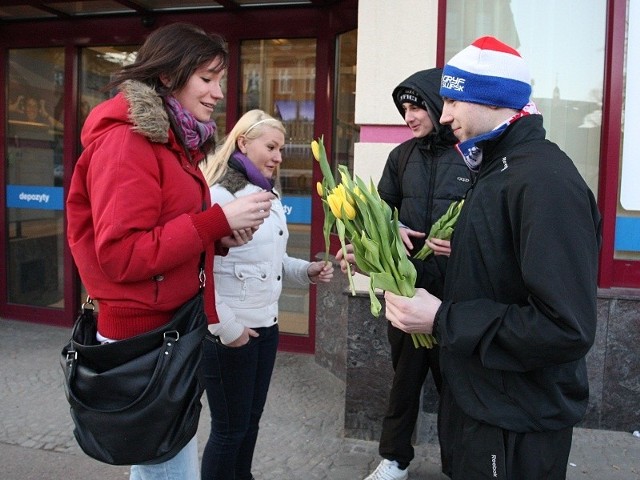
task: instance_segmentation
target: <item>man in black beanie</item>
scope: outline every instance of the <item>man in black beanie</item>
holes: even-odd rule
[[[442,112],[443,102],[439,92],[442,70],[435,68],[417,72],[399,84],[392,93],[394,103],[414,136],[391,150],[378,186],[379,195],[393,208],[397,208],[402,226],[400,233],[408,253],[413,256],[424,245],[426,233],[434,222],[443,215],[451,203],[463,198],[470,185],[470,171],[452,146],[457,142],[450,128],[439,124],[438,120]],[[375,470],[365,480],[404,480],[408,478],[408,466],[415,455],[411,440],[419,411],[422,388],[429,370],[439,393],[441,382],[437,345],[433,348],[415,347],[411,336],[388,323],[388,331],[394,375],[386,414],[383,420],[379,451],[383,459]],[[423,261],[412,260],[417,270],[416,285],[424,287],[438,295],[442,290],[449,251],[449,241],[434,239],[430,244],[436,253]]]

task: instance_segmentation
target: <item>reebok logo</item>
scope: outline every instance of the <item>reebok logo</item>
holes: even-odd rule
[[[492,476],[493,478],[497,478],[498,477],[497,470],[497,456],[494,454],[491,455],[492,472]]]
[[[461,77],[456,77],[449,75],[443,75],[441,82],[441,87],[447,89],[453,90],[461,92],[464,92],[465,79]]]
[[[503,157],[501,160],[503,164],[503,168],[500,170],[501,172],[506,170],[508,167],[508,165],[506,157]]]

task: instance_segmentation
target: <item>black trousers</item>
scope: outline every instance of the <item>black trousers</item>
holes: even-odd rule
[[[567,463],[571,447],[573,427],[569,427],[556,431],[518,433],[480,422],[466,415],[457,405],[445,380],[442,387],[438,420],[438,429],[441,449],[442,471],[453,480],[485,480],[562,480],[566,478]]]
[[[441,378],[439,364],[439,350],[437,346],[431,349],[421,348],[416,348],[410,335],[394,327],[388,322],[388,338],[391,348],[391,353],[394,375],[388,403],[387,411],[382,424],[382,431],[379,446],[379,453],[384,458],[397,461],[402,469],[406,468],[414,457],[414,449],[411,442],[419,410],[421,390],[427,374],[431,370],[436,388],[440,392]]]

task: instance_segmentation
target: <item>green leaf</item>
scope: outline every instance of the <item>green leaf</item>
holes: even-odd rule
[[[360,238],[361,243],[364,248],[364,257],[368,263],[375,267],[375,271],[384,271],[380,262],[380,251],[379,247],[376,242],[367,237],[365,231],[363,231]]]
[[[345,256],[347,252],[345,238],[345,228],[344,224],[340,219],[336,219],[336,225],[341,246]],[[349,282],[350,289],[352,296],[356,296],[355,284],[354,286],[353,277],[351,271],[351,267],[349,263],[347,263],[347,275]]]
[[[464,202],[464,198],[460,200],[452,202],[445,213],[432,225],[427,238],[435,238],[447,240],[452,239],[453,231]],[[413,257],[419,260],[423,260],[428,256],[433,253],[433,250],[425,244]]]
[[[380,314],[382,306],[370,281],[369,291],[370,305],[370,310],[373,316],[378,317]]]
[[[371,282],[374,287],[382,290],[391,292],[399,295],[400,293],[395,278],[391,274],[386,272],[380,273],[372,273],[370,276]]]

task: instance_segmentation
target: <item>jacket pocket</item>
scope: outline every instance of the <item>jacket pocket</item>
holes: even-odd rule
[[[223,274],[222,278],[216,280],[216,289],[219,294],[227,299],[235,300],[239,306],[246,307],[263,305],[269,297],[271,270],[271,264],[267,262],[257,262],[255,263],[234,263],[232,267],[224,272],[218,272]]]

